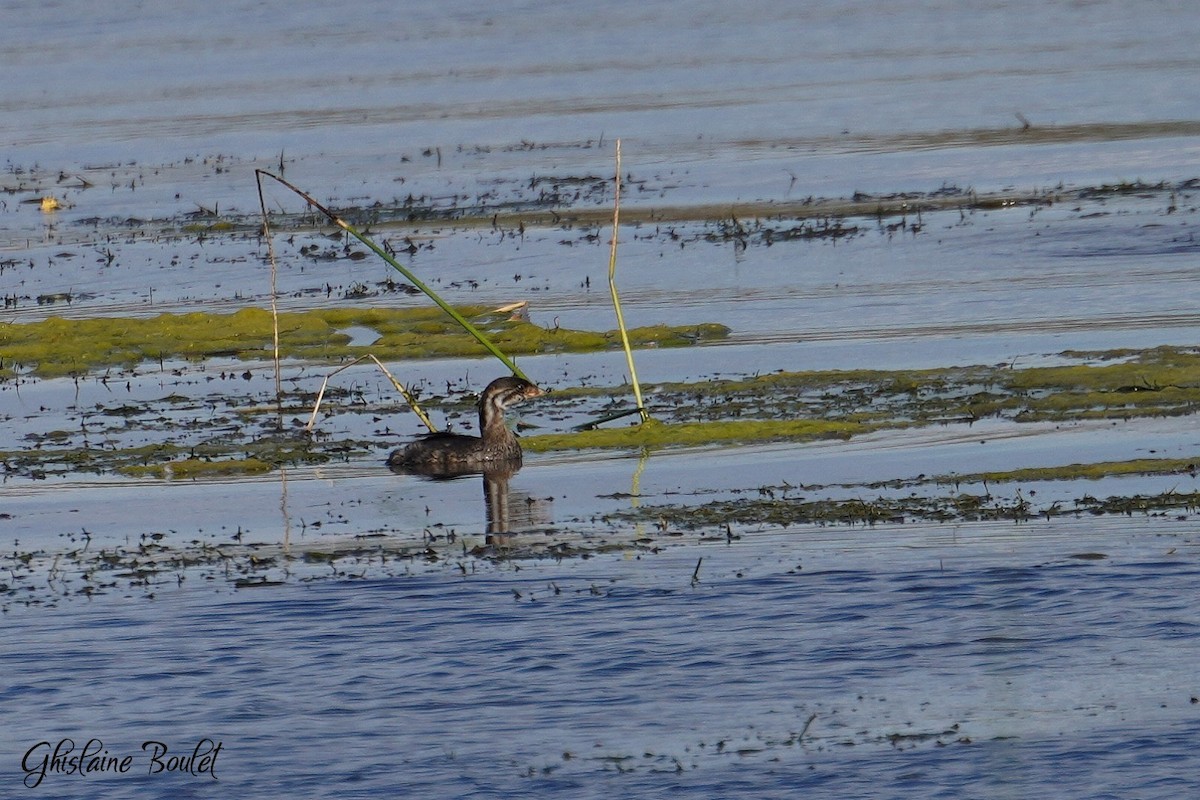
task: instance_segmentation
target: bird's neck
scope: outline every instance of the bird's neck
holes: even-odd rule
[[[512,438],[513,434],[506,427],[504,417],[504,408],[500,405],[498,397],[484,397],[480,404],[479,416],[481,437],[488,441],[497,441]]]

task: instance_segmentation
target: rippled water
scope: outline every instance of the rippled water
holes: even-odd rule
[[[169,7],[119,0],[83,12],[72,2],[9,2],[0,13],[0,135],[6,158],[0,201],[0,293],[24,299],[5,319],[229,308],[265,299],[258,241],[145,233],[198,212],[257,209],[252,167],[278,168],[323,199],[356,206],[414,195],[444,203],[525,198],[538,176],[608,176],[614,137],[623,138],[629,207],[682,207],[943,191],[1060,193],[1055,204],[927,214],[918,233],[865,222],[856,238],[766,247],[699,242],[704,223],[679,224],[686,247],[633,226],[622,241],[622,293],[634,323],[716,321],[732,326],[731,341],[695,354],[640,353],[642,375],[669,381],[782,369],[1042,362],[1063,350],[1195,343],[1200,327],[1195,305],[1194,179],[1200,176],[1199,10],[1191,3],[1064,2],[590,3],[437,4],[173,3]],[[670,538],[675,546],[563,560],[368,564],[361,579],[304,573],[281,585],[234,591],[216,574],[92,597],[57,597],[55,562],[45,566],[54,603],[8,595],[0,654],[0,794],[48,797],[485,797],[972,796],[1181,797],[1197,787],[1197,526],[1190,515],[1029,522],[738,530],[739,539]],[[948,428],[824,443],[662,453],[531,457],[512,485],[530,523],[598,537],[597,516],[639,502],[734,495],[765,483],[858,483],[948,472],[1195,453],[1200,444],[1185,418],[1100,425]],[[168,540],[278,542],[286,526],[300,545],[372,531],[419,540],[426,525],[479,538],[484,518],[478,481],[436,484],[390,475],[374,460],[296,471],[282,499],[278,478],[188,483],[90,478],[5,479],[0,538],[5,549],[110,548],[156,530]],[[541,228],[516,245],[489,230],[445,231],[413,260],[455,302],[503,302],[533,294],[535,322],[607,328],[611,311],[599,282],[607,253]],[[0,391],[3,450],[23,446],[25,434],[87,435],[87,410],[121,398],[89,379],[29,383]],[[51,772],[35,791],[23,788],[22,756],[39,742],[68,738],[135,758],[131,773],[84,776]],[[602,355],[533,357],[521,363],[548,386],[622,380],[621,359]],[[215,775],[147,775],[147,739],[186,753],[205,737],[222,743]],[[1191,491],[1195,477],[1163,476],[1033,488],[1052,493]],[[126,400],[180,393],[206,400],[205,375],[132,375]],[[295,308],[327,302],[305,291],[332,278],[285,252],[280,285]],[[490,364],[440,361],[403,365],[431,382],[484,374]],[[337,282],[380,280],[384,268],[363,261],[344,268]],[[53,193],[67,207],[49,216],[28,201]],[[336,418],[325,423],[371,434],[376,422]],[[1076,192],[1141,180],[1145,191]],[[26,299],[64,293],[72,304],[44,307]],[[296,384],[319,384],[320,372],[304,366]],[[347,373],[370,392],[378,376]]]
[[[1168,797],[1193,785],[1200,720],[1194,666],[1200,654],[1200,619],[1189,597],[1198,577],[1196,536],[1163,536],[1138,522],[922,531],[839,531],[836,536],[768,535],[638,559],[604,556],[592,560],[524,564],[456,578],[444,573],[377,582],[327,583],[214,596],[198,586],[151,602],[101,601],[7,619],[3,661],[6,726],[0,745],[8,774],[19,749],[40,739],[100,737],[109,752],[138,754],[142,737],[191,748],[199,736],[222,742],[216,778],[49,775],[42,793],[54,796],[319,796],[331,787],[348,798],[408,794],[436,797],[762,795],[808,790],[827,796],[1018,796],[1054,784],[1062,797]],[[1073,558],[1080,538],[1108,553]]]

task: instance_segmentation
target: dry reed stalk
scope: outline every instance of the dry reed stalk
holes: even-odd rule
[[[360,357],[331,371],[325,376],[316,398],[309,422],[305,426],[305,430],[310,432],[314,428],[321,403],[329,382],[332,377],[342,371],[369,359],[375,363],[402,395],[412,409],[431,432],[436,433],[438,429],[419,405],[413,393],[397,380],[375,355],[369,354]]]
[[[277,429],[283,429],[283,423],[280,339],[277,296],[277,264],[274,246],[269,224],[269,217],[266,207],[261,180],[256,176],[262,216],[263,235],[267,243],[270,268],[270,290],[273,336],[273,358],[277,416]]]
[[[621,140],[617,138],[615,152],[614,205],[608,276],[610,292],[629,370],[637,407],[642,422],[647,422],[649,416],[644,406],[631,348],[616,286],[615,277],[617,254],[620,207],[621,175]]]

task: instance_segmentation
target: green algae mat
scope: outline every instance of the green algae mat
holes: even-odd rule
[[[879,430],[1002,419],[1020,423],[1186,416],[1200,410],[1200,348],[1161,347],[1142,351],[1121,350],[1098,353],[1065,353],[1060,356],[1075,363],[1018,369],[1009,365],[934,368],[923,370],[784,371],[740,379],[651,386],[659,406],[654,412],[657,422],[641,426],[526,437],[526,450],[543,451],[575,447],[635,447],[832,438],[845,438]],[[555,393],[559,399],[611,390],[567,389]]]
[[[262,309],[249,308],[228,314],[199,312],[148,317],[50,318],[36,322],[0,324],[0,377],[10,377],[24,370],[40,377],[75,375],[110,367],[131,367],[143,362],[224,357],[259,360],[269,357],[274,347],[271,313]],[[487,350],[438,309],[357,308],[280,312],[280,355],[284,358],[327,361],[348,360],[371,354],[382,360],[486,355]],[[542,327],[484,307],[465,307],[458,310],[489,336],[502,350],[511,355],[562,352],[587,352],[620,347],[617,331],[596,332]],[[629,336],[634,347],[678,347],[726,338],[730,329],[716,323],[684,326],[652,326],[630,329]],[[368,345],[353,344],[354,337],[344,330],[353,327],[371,329],[378,337]]]

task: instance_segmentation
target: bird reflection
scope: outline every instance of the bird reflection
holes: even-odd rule
[[[487,543],[501,545],[505,543],[512,532],[533,525],[541,514],[536,513],[537,503],[525,492],[511,492],[510,479],[521,469],[522,463],[520,456],[502,463],[491,465],[485,470],[473,469],[449,469],[388,464],[393,473],[419,476],[437,481],[452,480],[473,475],[482,475],[482,480],[485,511]]]
[[[510,465],[503,468],[489,470],[483,473],[483,484],[486,514],[488,542],[492,543],[494,535],[508,535],[512,528],[509,480],[519,469],[519,464],[515,468]]]

